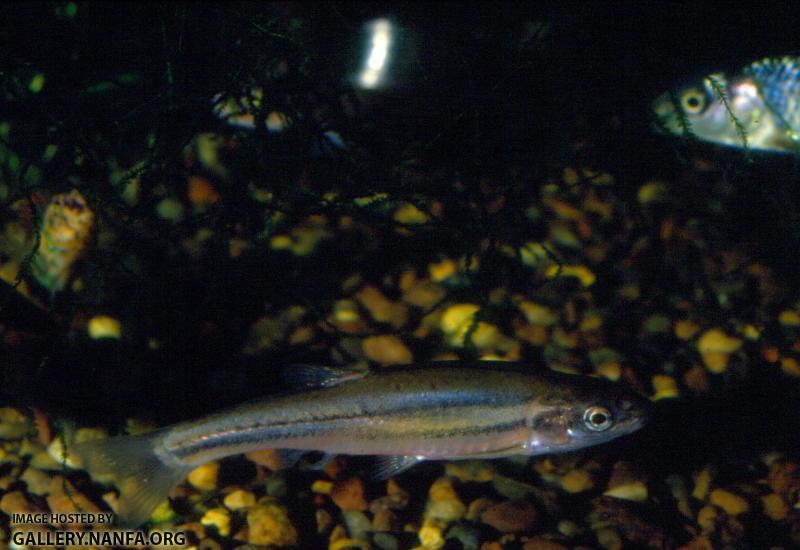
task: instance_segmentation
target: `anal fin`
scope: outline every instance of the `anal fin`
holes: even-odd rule
[[[279,470],[287,469],[293,467],[308,451],[304,450],[286,449],[274,450],[272,465],[273,465]]]

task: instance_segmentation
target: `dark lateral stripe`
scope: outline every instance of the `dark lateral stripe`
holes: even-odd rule
[[[510,431],[523,427],[525,423],[525,419],[520,419],[499,424],[495,424],[482,426],[476,426],[460,429],[445,429],[423,432],[429,437],[433,439],[442,439],[466,436],[474,436]],[[412,434],[416,437],[419,434]]]
[[[333,410],[328,413],[324,410],[309,416],[302,416],[287,422],[271,422],[235,423],[231,426],[222,426],[218,431],[223,432],[278,428],[288,426],[317,423],[346,421],[361,416],[339,411],[349,409],[361,409],[367,415],[377,418],[387,418],[406,415],[417,416],[433,409],[444,409],[484,407],[493,409],[510,407],[523,402],[521,398],[517,400],[489,392],[477,392],[455,391],[452,396],[443,398],[442,394],[434,395],[421,395],[411,394],[391,400],[377,398],[361,399],[345,398],[356,402],[357,406],[353,406],[351,402],[347,407],[327,407]],[[215,431],[212,424],[209,428],[209,436]],[[217,418],[215,421],[222,425],[224,420]],[[265,413],[266,418],[275,417],[270,413]],[[248,416],[257,411],[249,410]],[[185,439],[177,444],[188,443]]]
[[[172,451],[179,459],[200,452],[222,447],[265,443],[290,438],[300,438],[313,437],[319,433],[321,426],[317,423],[296,422],[272,425],[265,427],[239,428],[219,433],[209,438],[183,444]],[[436,440],[469,436],[477,436],[515,430],[524,426],[525,418],[498,424],[490,424],[456,429],[446,428],[427,430],[423,429],[416,431],[395,434],[398,440],[423,437],[427,439]],[[386,433],[378,433],[368,434],[360,433],[356,439],[368,439],[389,438],[393,435]],[[346,431],[347,427],[339,425],[340,429]]]

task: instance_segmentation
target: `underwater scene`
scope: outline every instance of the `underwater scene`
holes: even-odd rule
[[[482,4],[438,3],[110,3],[57,1],[0,5],[0,548],[285,548],[341,550],[800,549],[800,57],[800,9],[669,2]]]

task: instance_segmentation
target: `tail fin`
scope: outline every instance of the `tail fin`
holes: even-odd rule
[[[192,467],[184,465],[161,449],[161,442],[164,432],[158,431],[135,436],[122,436],[99,440],[94,440],[78,444],[69,450],[69,465],[87,470],[97,481],[114,484],[119,488],[120,496],[117,511],[118,523],[127,526],[138,526],[147,520],[155,507],[166,498],[169,492],[191,471]]]

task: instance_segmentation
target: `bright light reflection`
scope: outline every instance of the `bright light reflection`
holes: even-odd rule
[[[358,80],[359,84],[364,88],[369,89],[375,88],[381,85],[384,75],[386,69],[389,52],[392,42],[392,36],[393,32],[392,23],[386,19],[378,19],[367,25],[370,36],[370,47],[364,68],[359,75]]]

